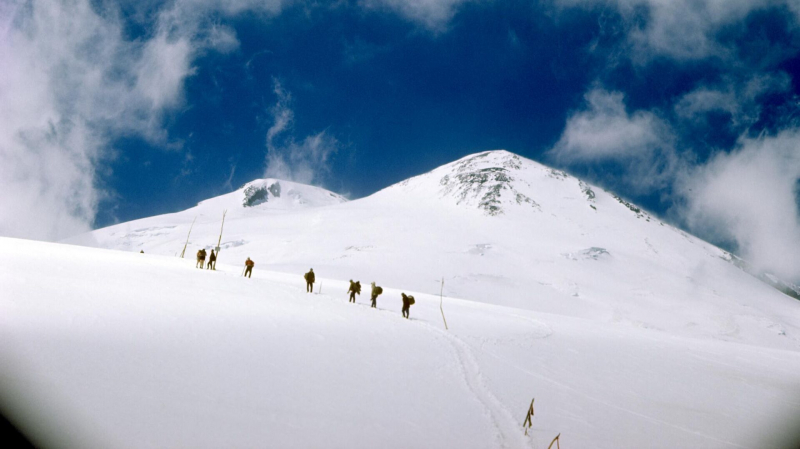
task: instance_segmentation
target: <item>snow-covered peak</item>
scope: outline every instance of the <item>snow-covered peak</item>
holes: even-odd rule
[[[268,209],[291,209],[326,206],[343,203],[347,201],[344,197],[322,188],[289,181],[268,178],[266,179],[258,179],[247,183],[236,191],[200,202],[197,207],[203,209],[210,208],[216,210],[221,208],[231,210],[238,210],[242,211]]]
[[[470,155],[435,169],[430,172],[404,181],[389,188],[380,193],[398,192],[436,197],[447,202],[469,208],[477,208],[486,215],[493,216],[505,214],[512,210],[541,212],[543,200],[577,194],[588,202],[594,199],[594,193],[589,187],[561,171],[553,169],[505,150],[493,150]],[[586,189],[591,193],[579,192]],[[571,179],[567,184],[563,183],[567,179]]]
[[[238,190],[237,193],[241,192],[242,202],[242,207],[254,207],[271,202],[282,206],[297,207],[313,207],[339,204],[348,201],[343,197],[335,193],[322,188],[293,182],[269,178],[251,181]]]
[[[442,196],[456,198],[458,203],[477,207],[483,210],[487,215],[497,215],[503,213],[504,207],[511,205],[521,205],[529,207],[538,208],[538,203],[517,189],[517,184],[524,165],[535,163],[504,150],[496,150],[468,156],[446,166],[447,172],[438,180],[441,187],[439,191]]]

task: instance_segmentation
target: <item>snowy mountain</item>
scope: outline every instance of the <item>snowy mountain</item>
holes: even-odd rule
[[[728,253],[654,218],[633,204],[569,175],[506,151],[491,151],[469,156],[392,186],[363,199],[347,202],[337,195],[318,188],[273,180],[256,181],[230,194],[208,200],[187,211],[129,222],[101,229],[78,239],[93,246],[174,256],[182,252],[192,221],[197,217],[189,239],[188,258],[201,247],[212,249],[219,239],[222,210],[228,210],[221,246],[221,261],[238,264],[250,256],[262,269],[301,274],[313,266],[319,274],[336,279],[356,279],[437,294],[443,277],[447,295],[487,303],[626,324],[680,334],[759,343],[781,348],[800,348],[800,319],[796,312],[798,304],[734,266]],[[262,204],[252,192],[254,188],[267,189]],[[268,191],[278,183],[283,185],[280,198]]]
[[[181,212],[119,224],[70,239],[99,249],[1,238],[7,256],[0,260],[0,281],[8,294],[0,299],[0,378],[5,383],[3,404],[45,435],[62,436],[62,445],[77,447],[546,447],[559,432],[562,447],[649,447],[796,448],[800,395],[800,303],[743,271],[730,254],[664,223],[622,199],[564,173],[502,150],[471,155],[353,202],[319,188],[275,180],[259,180]],[[365,293],[353,305],[347,302],[347,280],[376,281],[385,290],[373,311]],[[194,269],[194,252],[217,245],[223,210],[227,211],[217,272]],[[401,291],[417,297],[408,321],[400,317]],[[317,274],[316,294],[306,294],[301,276],[311,266]],[[534,397],[536,411],[527,437],[521,423]],[[252,280],[240,278],[245,257],[256,261]],[[191,228],[186,258],[179,257]]]

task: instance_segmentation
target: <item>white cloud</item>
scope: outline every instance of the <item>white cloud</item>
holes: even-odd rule
[[[209,28],[204,42],[203,47],[209,48],[221,53],[229,53],[239,48],[239,42],[235,30],[232,28],[227,26],[216,24],[212,24]]]
[[[0,235],[54,239],[87,229],[93,218],[101,193],[94,188],[95,164],[102,155],[103,139],[93,130],[90,122],[94,119],[114,115],[116,105],[109,101],[100,102],[94,111],[88,105],[96,98],[126,90],[124,84],[108,78],[115,55],[126,51],[120,36],[120,25],[111,17],[106,19],[95,13],[87,2],[76,1],[67,5],[57,2],[16,3],[2,10],[4,27],[0,43],[0,57],[4,66],[0,73],[0,148],[0,186],[5,198],[0,207]]]
[[[678,160],[673,147],[674,136],[669,125],[654,113],[649,111],[639,111],[627,113],[623,94],[596,88],[585,94],[586,108],[575,113],[569,117],[561,137],[549,154],[559,163],[564,164],[603,162],[612,162],[626,166],[629,175],[625,181],[627,185],[639,190],[643,190],[660,187],[670,180],[678,166]]]
[[[269,149],[267,157],[267,168],[265,172],[266,177],[289,180],[305,184],[319,184],[330,171],[329,165],[331,156],[338,151],[340,144],[335,138],[323,131],[317,134],[308,136],[300,142],[291,141],[285,146]]]
[[[633,52],[631,56],[634,61],[645,63],[659,56],[666,56],[678,60],[697,60],[713,56],[724,58],[729,58],[729,50],[716,39],[716,35],[723,27],[738,23],[754,11],[773,6],[787,6],[797,8],[795,0],[554,0],[556,4],[562,7],[614,7],[626,21],[629,27],[627,38]],[[640,20],[643,12],[645,21]]]
[[[276,95],[278,100],[270,111],[273,118],[273,124],[269,129],[267,133],[267,146],[270,151],[275,147],[274,141],[277,136],[282,134],[290,128],[294,119],[294,114],[291,108],[291,94],[283,88],[279,80],[273,78],[273,90]]]
[[[291,132],[294,119],[294,113],[291,107],[291,94],[283,88],[280,82],[275,78],[274,82],[274,91],[278,99],[270,111],[273,118],[273,124],[267,132],[266,141],[267,151],[265,177],[283,179],[308,184],[320,183],[330,171],[329,163],[333,154],[337,152],[340,146],[339,142],[325,131],[307,137],[300,142],[296,141]]]
[[[555,148],[559,156],[570,161],[625,158],[646,152],[670,139],[670,132],[667,124],[650,111],[640,111],[630,114],[626,111],[623,94],[619,92],[610,92],[596,87],[585,95],[587,108],[576,113],[568,119],[564,133]]]
[[[29,2],[11,0],[0,4],[0,157],[0,185],[5,199],[0,205],[0,235],[55,240],[89,229],[93,222],[99,201],[107,194],[97,187],[97,169],[112,153],[110,142],[120,134],[136,133],[153,142],[170,147],[162,122],[162,114],[183,104],[183,83],[194,71],[192,60],[206,50],[230,51],[239,46],[234,31],[211,21],[214,14],[231,15],[253,10],[263,14],[274,14],[281,9],[281,1],[230,0],[174,1],[158,12],[153,32],[144,38],[132,40],[126,38],[120,13],[111,3],[86,0],[41,0]]]
[[[136,88],[144,101],[148,102],[151,109],[155,111],[176,106],[180,102],[183,91],[182,86],[185,79],[194,71],[191,66],[192,50],[191,44],[187,37],[172,38],[160,33],[145,44],[140,58],[135,65]]]
[[[360,3],[365,9],[386,9],[399,14],[410,20],[418,23],[430,30],[435,31],[441,31],[445,29],[460,5],[471,0],[361,0]]]
[[[650,8],[650,19],[645,27],[637,28],[631,33],[630,38],[640,56],[648,59],[654,55],[665,55],[678,59],[699,59],[714,55],[721,56],[727,51],[717,43],[714,35],[724,25],[740,21],[752,11],[768,4],[770,0],[647,0],[646,2],[626,0],[620,3],[627,3],[626,7],[634,7],[645,2]]]
[[[734,240],[738,245],[740,255],[758,269],[770,271],[788,280],[800,281],[800,225],[798,213],[798,183],[800,176],[800,129],[786,130],[774,136],[741,140],[736,150],[730,153],[720,153],[705,165],[697,168],[689,175],[681,178],[677,185],[681,194],[686,198],[687,203],[680,213],[692,229],[705,235],[722,236]]]
[[[698,116],[711,111],[723,111],[732,114],[736,114],[739,110],[739,103],[734,92],[729,88],[717,89],[704,87],[700,87],[683,96],[675,105],[675,111],[679,116],[692,119]]]
[[[759,98],[765,94],[788,91],[791,87],[790,78],[784,72],[775,74],[757,74],[744,81],[739,82],[727,79],[714,86],[701,86],[681,97],[676,103],[674,107],[676,113],[680,118],[695,120],[712,111],[723,111],[731,114],[733,126],[747,126],[758,120],[760,113]]]

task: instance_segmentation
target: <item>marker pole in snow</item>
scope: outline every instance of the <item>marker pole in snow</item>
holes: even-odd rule
[[[440,309],[443,319],[443,320],[446,330],[449,330],[446,321],[445,316],[443,312],[443,289],[444,279],[443,277],[441,282],[440,297]]]
[[[227,210],[223,210],[222,221],[220,233],[217,246],[216,248],[217,254],[217,258],[219,258],[220,247],[222,234],[224,226],[225,217],[227,212]],[[215,265],[214,263],[214,267],[215,269]]]
[[[525,420],[523,424],[523,427],[525,427],[525,433],[526,437],[528,435],[528,431],[532,426],[532,421],[531,419],[534,415],[534,404],[535,398],[534,398],[531,403],[526,416]]]
[[[186,242],[180,257],[183,258],[184,258],[186,247],[187,249],[189,239],[190,237],[191,231],[195,222],[197,217],[195,217],[191,225],[188,233]]]

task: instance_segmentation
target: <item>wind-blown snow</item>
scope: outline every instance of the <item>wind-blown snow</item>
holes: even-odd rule
[[[116,225],[70,240],[125,252],[4,239],[0,278],[10,295],[0,301],[0,345],[7,391],[20,392],[16,410],[67,417],[96,440],[75,445],[218,447],[544,447],[560,432],[563,447],[786,447],[800,409],[800,303],[739,269],[724,251],[661,222],[634,205],[568,175],[502,150],[470,156],[352,202],[322,189],[276,180],[259,180],[186,211]],[[369,310],[365,293],[356,305],[346,303],[347,278],[384,286],[378,310]],[[218,273],[193,269],[196,249],[216,247],[223,209],[227,209]],[[302,275],[313,266],[323,294],[305,295]],[[400,318],[401,290],[418,298],[409,321]],[[533,397],[537,409],[529,440],[520,426]],[[443,330],[438,298],[442,277],[449,331]],[[239,278],[245,257],[256,260],[253,280]],[[182,251],[193,219],[186,260],[174,257]]]

